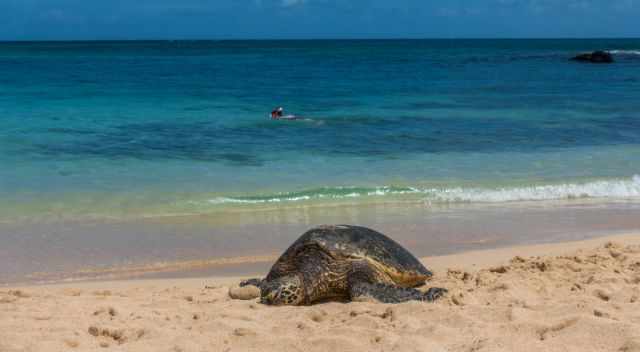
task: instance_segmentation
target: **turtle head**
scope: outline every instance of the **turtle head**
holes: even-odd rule
[[[297,275],[289,275],[291,276],[286,276],[273,280],[267,281],[265,280],[261,285],[261,303],[271,305],[298,305],[302,304],[304,297],[302,282]]]

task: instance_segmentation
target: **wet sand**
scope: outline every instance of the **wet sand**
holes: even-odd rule
[[[33,351],[329,351],[640,351],[640,233],[573,242],[523,246],[470,252],[421,259],[437,274],[427,286],[447,287],[451,293],[436,303],[412,302],[394,305],[375,303],[328,303],[305,307],[268,307],[251,300],[246,301],[229,299],[228,292],[241,278],[233,277],[108,281],[42,286],[9,287],[0,289],[0,352]]]
[[[418,256],[431,256],[518,245],[579,240],[612,234],[640,231],[640,203],[630,201],[607,202],[576,199],[572,201],[468,205],[431,207],[423,204],[381,204],[304,207],[276,209],[248,209],[196,217],[192,216],[148,219],[132,221],[60,221],[48,223],[30,223],[0,224],[0,284],[24,282],[52,282],[71,279],[110,279],[148,277],[177,277],[246,275],[266,270],[273,259],[306,230],[319,224],[358,224],[373,228],[390,236]]]

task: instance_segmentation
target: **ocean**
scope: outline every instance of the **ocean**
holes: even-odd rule
[[[11,229],[74,223],[125,222],[190,216],[211,217],[240,228],[249,220],[243,214],[278,211],[278,221],[263,218],[261,223],[277,222],[285,218],[284,213],[298,214],[294,222],[311,225],[299,209],[329,210],[338,207],[403,206],[425,210],[451,207],[516,206],[538,202],[640,202],[640,39],[573,40],[392,40],[33,42],[0,43],[0,223]],[[575,54],[598,49],[611,50],[617,62],[607,65],[584,64],[567,60]],[[292,121],[273,121],[268,115],[276,105],[303,118]],[[32,248],[12,240],[13,248]]]

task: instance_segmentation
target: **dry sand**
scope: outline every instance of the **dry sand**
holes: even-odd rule
[[[424,259],[425,263],[437,273],[431,285],[447,287],[451,294],[435,304],[415,302],[393,305],[373,303],[329,303],[306,307],[268,307],[252,301],[231,300],[227,292],[239,278],[171,279],[81,283],[0,289],[0,351],[224,351],[584,351],[613,351],[640,352],[640,235],[626,235],[580,242],[499,249]]]

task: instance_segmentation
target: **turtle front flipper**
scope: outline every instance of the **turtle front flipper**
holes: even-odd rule
[[[251,278],[253,279],[244,280],[239,283],[240,288],[241,287],[248,286],[253,286],[260,287],[261,283],[262,283],[263,279],[257,278]]]
[[[443,296],[448,290],[441,288],[430,288],[426,293],[412,288],[403,288],[398,286],[379,283],[355,282],[350,285],[349,289],[350,299],[353,301],[359,301],[373,299],[383,303],[400,303],[414,300],[431,302]]]
[[[352,270],[347,278],[349,298],[353,301],[373,299],[383,303],[399,303],[412,300],[433,302],[448,291],[442,288],[431,288],[425,293],[414,288],[402,287],[397,285],[383,273],[366,261],[360,261],[352,263]]]

